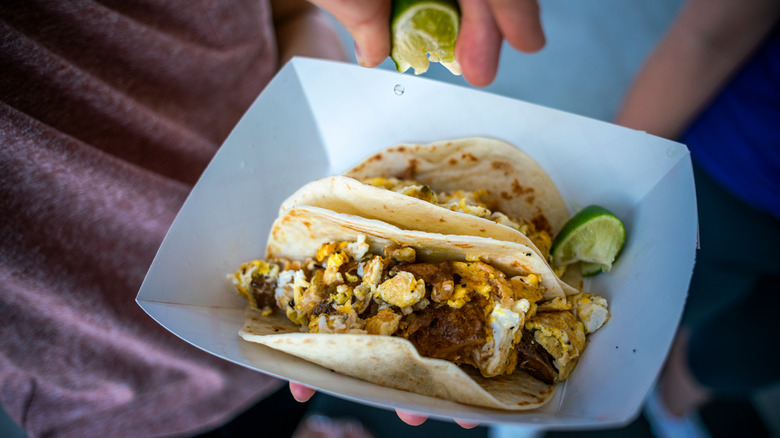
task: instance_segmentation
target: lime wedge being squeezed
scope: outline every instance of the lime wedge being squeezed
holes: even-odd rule
[[[563,227],[554,240],[551,250],[553,265],[562,266],[577,262],[581,262],[582,275],[589,276],[602,272],[609,271],[625,245],[626,233],[623,223],[614,214],[602,207],[593,205],[584,208],[572,217]]]
[[[461,69],[455,58],[454,50],[460,24],[460,12],[456,0],[394,0],[391,21],[391,57],[399,72],[404,72],[411,67],[418,76],[428,70],[429,62],[439,62],[454,74],[461,75]]]

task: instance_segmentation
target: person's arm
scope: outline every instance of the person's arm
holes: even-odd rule
[[[279,65],[282,65],[294,56],[304,56],[346,61],[347,57],[338,34],[331,21],[321,10],[305,0],[272,0],[271,4],[275,31],[278,43],[279,55]]]
[[[780,14],[780,3],[776,0],[690,0],[681,11],[645,64],[632,85],[614,121],[619,124],[671,139],[677,139],[694,118],[711,100],[736,70],[750,55],[772,28]]]

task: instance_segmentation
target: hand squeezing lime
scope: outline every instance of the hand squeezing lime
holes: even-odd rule
[[[417,75],[427,72],[429,65],[429,61],[439,62],[454,74],[461,74],[460,66],[455,59],[454,50],[460,24],[460,13],[456,0],[394,0],[391,22],[391,56],[399,72],[404,72],[411,67]]]
[[[623,223],[613,214],[603,207],[592,205],[582,209],[567,222],[555,238],[551,250],[554,266],[562,266],[580,261],[583,275],[590,276],[603,271],[609,271],[625,244],[626,234]]]

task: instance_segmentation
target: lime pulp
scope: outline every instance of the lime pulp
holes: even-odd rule
[[[454,50],[460,23],[460,13],[456,0],[394,0],[393,5],[393,13],[391,23],[391,56],[399,72],[404,72],[410,68],[414,69],[414,74],[422,74],[428,70],[429,62],[439,62],[455,74],[460,74],[460,67],[455,59]]]

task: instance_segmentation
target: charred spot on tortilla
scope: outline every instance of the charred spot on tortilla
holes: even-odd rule
[[[378,153],[372,156],[367,159],[367,162],[378,161],[382,160],[383,159],[383,155],[382,153]]]
[[[478,158],[473,155],[473,154],[466,152],[467,153],[462,153],[461,157],[462,159],[470,161],[475,162],[479,161]]]
[[[456,165],[458,164],[458,160],[455,158],[451,158],[448,160],[448,164],[452,166]]]
[[[397,175],[398,178],[408,180],[415,180],[417,173],[417,167],[419,163],[419,160],[415,158],[411,158],[407,159],[408,165],[404,170]]]
[[[531,187],[523,187],[517,179],[515,178],[512,182],[511,187],[513,192],[518,195],[526,194],[535,192],[533,191],[535,190]]]
[[[370,166],[369,165],[374,162],[378,162],[383,161],[384,157],[382,153],[378,153],[371,156],[366,159],[353,170],[358,171],[360,171],[365,168]]]
[[[508,175],[514,170],[512,165],[510,163],[503,161],[492,161],[491,164],[491,168],[493,169],[501,172],[506,176]]]
[[[531,222],[536,229],[541,231],[545,231],[552,234],[552,227],[546,217],[542,214],[537,214],[531,218]]]

